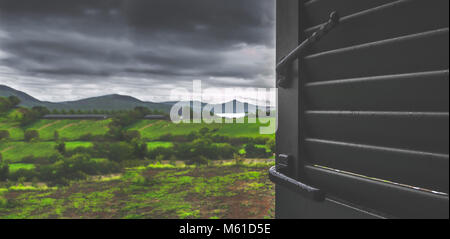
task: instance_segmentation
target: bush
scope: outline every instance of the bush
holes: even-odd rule
[[[126,160],[136,159],[135,154],[133,146],[129,143],[125,142],[101,143],[96,142],[98,143],[94,143],[94,145],[92,155],[95,157],[100,157],[98,158],[106,157],[110,160],[112,161],[119,162]]]
[[[234,147],[227,143],[224,143],[217,146],[216,145],[217,158],[222,158],[229,159],[233,158],[233,155],[238,152],[237,148]]]
[[[36,140],[40,139],[39,138],[39,132],[36,130],[27,130],[24,135],[24,137],[25,141],[30,142]]]
[[[116,163],[112,162],[108,160],[97,160],[91,159],[89,155],[85,154],[76,154],[69,158],[65,158],[54,163],[50,165],[42,166],[37,169],[39,178],[44,181],[48,181],[54,184],[59,185],[66,185],[71,180],[80,180],[84,179],[89,175],[94,175],[111,173],[120,171],[120,166]]]
[[[270,149],[272,153],[275,153],[276,149],[276,142],[274,138],[272,138],[268,140],[266,144],[266,147]]]
[[[66,146],[64,142],[62,142],[58,143],[55,147],[55,151],[56,149],[60,154],[65,155],[66,153]]]
[[[6,181],[9,177],[9,165],[5,164],[0,164],[0,181]]]
[[[0,140],[5,140],[10,138],[10,134],[8,130],[0,130]]]
[[[159,141],[174,141],[172,140],[173,138],[172,134],[168,133],[168,134],[163,135],[159,137]]]
[[[267,154],[266,148],[261,148],[254,146],[256,145],[252,143],[248,143],[245,147],[246,155],[249,158],[263,158],[271,156],[269,154],[268,152]]]
[[[129,131],[125,131],[124,134],[124,139],[129,142],[133,141],[134,140],[140,139],[141,137],[141,135],[139,131],[135,130],[131,130]]]
[[[26,181],[31,181],[35,176],[36,178],[37,174],[35,170],[20,169],[14,172],[10,172],[10,174],[8,178],[13,181],[17,181],[22,183]]]
[[[159,155],[161,158],[161,160],[170,160],[170,159],[174,154],[174,149],[161,147],[159,147],[151,150],[147,153],[147,157],[151,159],[156,159]]]
[[[8,98],[2,97],[0,97],[0,112],[5,112],[15,107],[19,104],[20,104],[20,100],[18,97],[14,96],[9,96]]]
[[[134,152],[134,156],[137,158],[141,159],[145,159],[148,153],[148,147],[146,143],[147,142],[141,142],[135,139],[132,143]]]
[[[79,137],[79,140],[82,141],[92,141],[93,137],[91,133],[87,133],[89,134],[85,134]]]
[[[8,200],[5,198],[0,196],[0,208],[7,208],[8,204]]]
[[[54,141],[58,141],[59,139],[59,131],[55,130],[57,131],[54,131],[54,136],[53,134]]]
[[[244,163],[244,159],[238,154],[234,154],[233,157],[233,159],[235,163],[235,165],[240,166]]]
[[[22,163],[35,163],[36,159],[37,158],[32,155],[27,156],[23,157],[20,161]]]
[[[202,165],[208,165],[210,161],[205,157],[204,156],[201,156],[197,157],[191,160],[192,163],[199,166]]]
[[[41,117],[45,115],[45,114],[49,114],[50,112],[47,108],[40,106],[35,106],[30,110],[28,109],[23,111],[23,116],[21,120],[21,126],[24,126],[29,124],[37,120]]]

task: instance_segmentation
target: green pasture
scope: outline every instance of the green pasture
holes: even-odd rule
[[[127,130],[138,130],[141,134],[141,138],[146,138],[152,140],[157,139],[162,136],[167,134],[178,135],[187,135],[193,132],[197,132],[201,129],[205,127],[216,132],[214,133],[216,134],[233,137],[274,137],[274,134],[260,134],[260,128],[266,125],[259,122],[255,123],[228,123],[220,124],[216,123],[212,124],[203,123],[195,124],[191,124],[185,123],[175,124],[169,121],[157,120],[141,120],[135,124],[128,127]]]
[[[174,143],[170,142],[154,141],[152,142],[148,142],[147,145],[148,150],[150,150],[158,148],[169,148],[173,146],[173,144]]]
[[[16,163],[14,164],[9,164],[9,171],[12,173],[18,171],[20,169],[31,170],[35,168],[35,166],[36,165],[32,164]]]
[[[20,162],[24,157],[32,156],[37,157],[48,157],[53,155],[57,153],[57,150],[55,148],[56,142],[0,142],[0,151],[2,155],[4,160],[12,163],[16,162]],[[66,142],[66,149],[69,150],[74,149],[78,147],[91,147],[93,144],[90,142],[80,142],[74,141],[76,142]]]
[[[21,161],[25,157],[29,156],[40,157],[48,157],[56,153],[54,147],[56,143],[54,142],[0,142],[0,151],[2,154],[4,160],[12,163]]]
[[[76,140],[85,135],[90,134],[94,136],[97,135],[103,135],[107,133],[110,120],[40,120],[25,128],[28,129],[39,130],[40,138],[44,140],[53,140],[55,131],[58,131],[60,139],[69,140]]]

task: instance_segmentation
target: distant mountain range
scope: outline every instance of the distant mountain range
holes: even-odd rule
[[[145,102],[130,96],[115,94],[107,95],[96,97],[92,97],[74,101],[55,102],[41,101],[23,92],[4,85],[0,85],[0,96],[7,97],[13,95],[18,97],[21,101],[20,105],[26,107],[43,106],[51,110],[55,109],[60,110],[95,110],[123,110],[132,109],[138,106],[146,107],[153,110],[159,110],[168,113],[173,105],[178,102],[163,102],[159,103],[155,102]],[[245,103],[244,106],[244,112],[250,113],[255,113],[253,109],[257,106]],[[192,106],[192,102],[183,102],[183,105]],[[239,101],[234,100],[233,105],[236,105]],[[207,103],[202,103],[202,109],[206,104]],[[222,108],[224,108],[225,104],[222,104]],[[243,113],[243,112],[235,112],[236,113]]]

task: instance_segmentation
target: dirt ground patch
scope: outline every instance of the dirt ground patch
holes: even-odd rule
[[[141,131],[153,126],[154,124],[155,123],[150,123],[152,124],[149,124],[139,129],[139,131]]]
[[[73,126],[77,124],[75,123],[72,123],[68,124],[60,128],[59,130],[63,130]]]
[[[131,169],[122,174],[99,176],[94,176],[85,181],[73,182],[66,186],[61,186],[55,189],[41,190],[9,190],[1,196],[13,204],[4,210],[0,210],[0,218],[145,218],[185,218],[189,219],[206,218],[273,218],[274,204],[274,188],[267,175],[268,167],[210,166],[209,167],[187,168],[161,168]]]
[[[49,127],[56,124],[60,122],[60,120],[56,120],[58,121],[55,121],[51,123],[47,124],[43,126],[38,129],[39,131]]]

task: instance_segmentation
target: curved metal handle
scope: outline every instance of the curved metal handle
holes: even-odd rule
[[[299,57],[301,53],[311,45],[319,40],[336,26],[339,24],[340,19],[339,14],[334,10],[330,15],[329,20],[324,24],[315,32],[292,51],[287,55],[280,60],[276,67],[277,77],[278,77],[277,84],[281,87],[286,88],[289,84],[288,80],[288,76],[289,66],[293,61]]]
[[[301,195],[314,201],[316,201],[321,202],[325,200],[325,193],[321,190],[310,186],[289,177],[281,173],[276,170],[276,166],[274,166],[269,169],[269,177],[271,181],[278,185],[281,185],[286,187],[297,193],[301,194]]]

